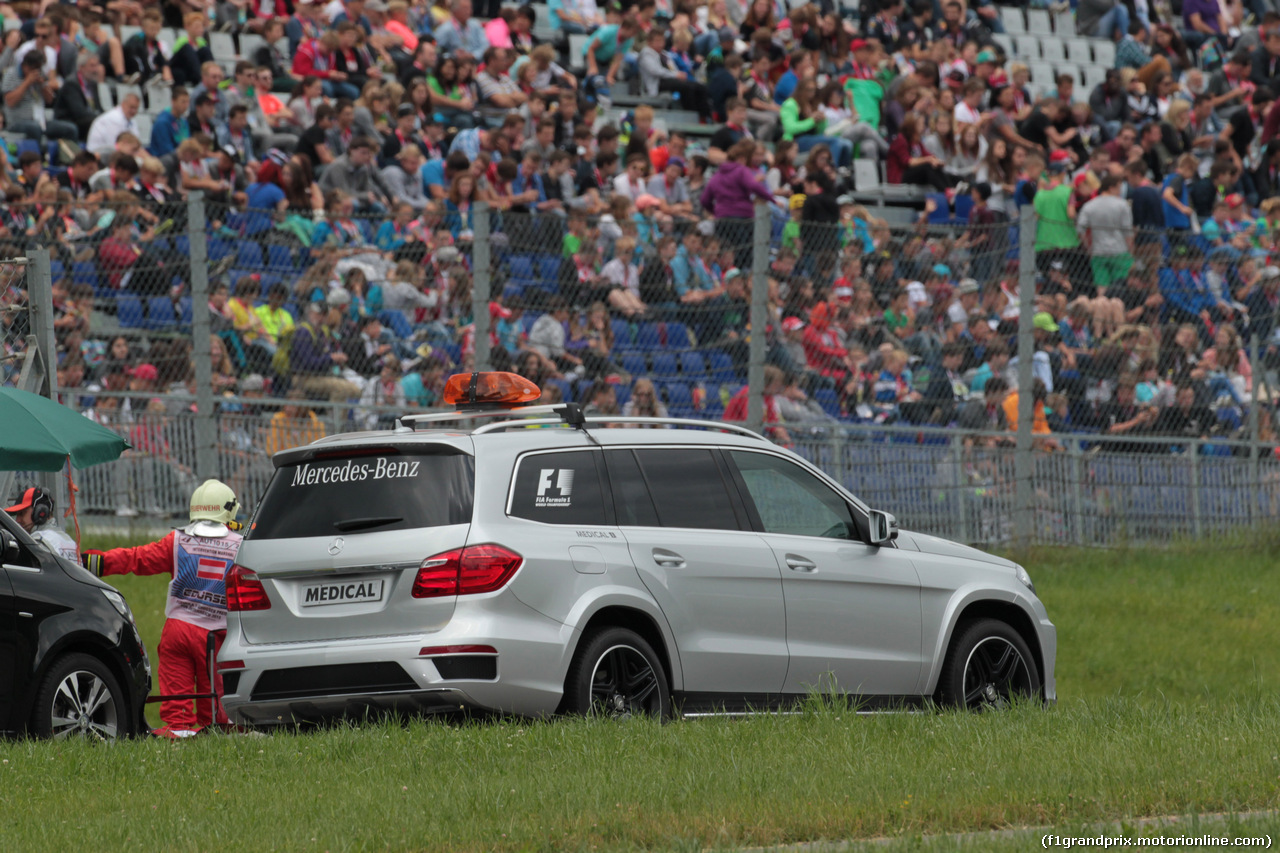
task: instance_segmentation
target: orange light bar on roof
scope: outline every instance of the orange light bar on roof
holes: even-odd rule
[[[538,400],[542,394],[540,388],[530,380],[511,372],[482,372],[474,373],[455,374],[448,379],[443,394],[443,402],[459,407],[491,406],[501,408],[514,408]]]

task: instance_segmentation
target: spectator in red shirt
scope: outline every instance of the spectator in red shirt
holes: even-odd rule
[[[764,400],[764,424],[778,424],[780,419],[776,400],[776,396],[784,391],[787,385],[785,375],[781,369],[768,364],[764,369],[765,386],[763,394]],[[743,386],[731,399],[725,409],[723,420],[727,422],[745,423],[748,419],[748,408],[749,386]],[[786,445],[791,444],[788,432],[782,426],[773,426],[765,429],[765,434],[779,444]]]
[[[135,243],[132,234],[132,222],[126,218],[117,216],[110,227],[110,231],[107,237],[100,245],[98,251],[99,268],[106,275],[110,288],[119,290],[127,285],[126,277],[142,253]]]

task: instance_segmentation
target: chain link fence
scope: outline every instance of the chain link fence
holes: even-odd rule
[[[16,260],[0,260],[0,328],[3,332],[3,350],[0,354],[0,384],[7,386],[18,386],[23,368],[26,363],[29,345],[27,340],[33,333],[30,306],[26,276],[26,259]]]
[[[54,282],[62,363],[83,356],[84,382],[69,381],[63,398],[126,435],[136,448],[116,465],[88,472],[80,504],[91,512],[181,514],[194,479],[222,476],[252,505],[270,475],[270,452],[335,432],[391,426],[397,413],[434,407],[448,375],[480,365],[519,372],[542,386],[546,400],[573,399],[597,411],[750,421],[749,388],[754,369],[768,434],[836,474],[855,495],[899,514],[907,526],[982,545],[1003,545],[1022,524],[1029,542],[1087,544],[1167,541],[1170,533],[1215,534],[1272,518],[1275,502],[1272,414],[1277,286],[1263,275],[1274,236],[1261,223],[1204,225],[1186,232],[1109,229],[1106,233],[1129,257],[1098,260],[1094,234],[1071,223],[1010,221],[999,209],[986,216],[978,198],[935,201],[906,223],[891,224],[852,203],[793,198],[752,220],[722,218],[699,224],[669,200],[579,211],[534,210],[517,192],[494,210],[446,196],[423,207],[357,212],[357,200],[331,193],[320,208],[249,209],[231,199],[197,202],[207,228],[192,232],[190,203],[164,202],[148,220],[123,199],[100,205],[84,243],[58,247],[52,267]],[[1030,355],[1033,441],[1022,457],[1013,442],[1019,418],[1019,346]],[[193,246],[207,254],[205,295],[194,294]],[[195,373],[207,351],[211,388],[200,388]],[[207,317],[210,338],[204,347],[192,335]],[[1216,362],[1221,337],[1235,355]],[[1194,386],[1193,399],[1176,399],[1183,383]],[[75,328],[75,311],[88,316],[88,329]]]

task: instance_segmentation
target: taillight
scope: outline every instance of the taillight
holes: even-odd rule
[[[234,563],[225,577],[228,611],[233,612],[267,610],[271,608],[271,604],[264,588],[256,573]]]
[[[228,661],[218,661],[216,664],[217,671],[240,670],[247,669],[243,660],[230,660]]]
[[[522,556],[502,546],[494,544],[480,544],[441,553],[422,561],[410,594],[417,598],[486,593],[501,589],[522,565]]]

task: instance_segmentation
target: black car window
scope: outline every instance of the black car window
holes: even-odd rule
[[[729,530],[740,529],[723,476],[710,450],[697,448],[643,448],[635,451],[661,524],[665,527]]]
[[[17,545],[16,551],[11,557],[4,559],[5,563],[25,568],[42,569],[41,559],[37,556],[35,549],[39,549],[47,553],[51,553],[40,543],[32,538],[15,523],[10,521],[1,526]],[[12,523],[12,529],[7,525]]]
[[[658,515],[632,449],[607,451],[605,455],[618,524],[622,526],[660,526]]]
[[[601,525],[607,523],[597,467],[597,452],[583,450],[528,455],[522,458],[516,474],[510,509],[511,516],[549,524],[582,525]]]
[[[279,467],[257,510],[247,539],[271,539],[331,536],[340,533],[381,532],[470,523],[474,496],[474,459],[451,448],[416,450],[406,453],[391,449],[362,453],[359,449]]]
[[[729,451],[729,456],[737,467],[762,523],[764,532],[841,539],[857,539],[857,529],[848,503],[827,485],[795,463],[771,454],[742,451]]]

